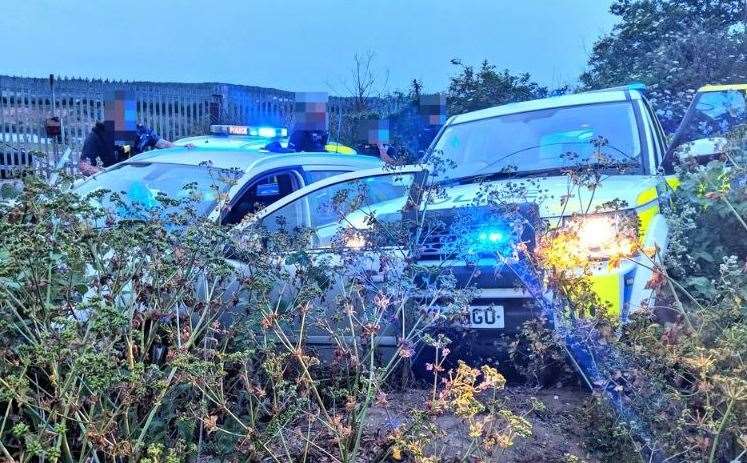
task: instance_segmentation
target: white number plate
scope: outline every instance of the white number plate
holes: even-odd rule
[[[470,328],[485,329],[499,329],[505,327],[504,310],[503,306],[478,306],[469,308],[469,321],[468,325]]]

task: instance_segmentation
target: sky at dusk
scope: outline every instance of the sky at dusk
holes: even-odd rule
[[[324,91],[341,95],[347,94],[354,54],[374,53],[373,66],[381,92],[404,89],[414,77],[424,82],[426,92],[443,90],[456,70],[449,62],[453,57],[474,65],[486,59],[501,69],[531,73],[534,79],[551,87],[574,82],[584,67],[594,40],[611,29],[615,19],[608,13],[609,1],[601,0],[368,0],[278,0],[274,1],[244,0],[126,0],[4,0],[0,20],[0,42],[4,44],[0,74],[35,76],[59,75],[134,80],[193,82],[220,82],[264,86],[297,91]]]

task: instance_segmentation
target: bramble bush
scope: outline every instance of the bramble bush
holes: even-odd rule
[[[589,288],[590,269],[595,263],[574,252],[574,237],[562,229],[548,229],[539,239],[537,266],[546,269],[547,284],[569,300],[555,320],[596,344],[601,355],[593,360],[600,375],[593,381],[594,397],[586,411],[590,426],[586,438],[587,447],[607,461],[739,461],[747,454],[747,370],[744,362],[747,337],[747,222],[747,133],[744,128],[733,131],[724,156],[703,166],[688,161],[677,168],[677,188],[663,192],[662,210],[669,226],[668,249],[637,247],[642,257],[635,264],[653,270],[647,288],[654,289],[653,298],[624,325],[605,315],[605,307]],[[513,360],[524,359],[519,369],[532,383],[540,383],[540,375],[554,364],[569,360],[569,370],[577,353],[570,349],[565,340],[539,320],[527,323],[521,335],[508,345]],[[569,184],[592,191],[599,185],[600,174],[589,170],[588,175],[569,173]],[[624,253],[609,260],[609,266],[616,267],[628,259]],[[610,400],[619,406],[610,408]]]
[[[632,361],[628,368],[615,372],[618,383],[646,419],[646,425],[667,454],[682,461],[739,461],[747,452],[747,365],[745,361],[747,338],[747,275],[745,247],[747,240],[747,184],[747,139],[743,130],[733,134],[725,156],[704,166],[684,165],[679,172],[680,186],[673,194],[666,214],[670,228],[669,252],[662,265],[658,265],[650,284],[659,290],[658,298],[648,311],[636,315],[632,322],[623,328],[618,344]]]

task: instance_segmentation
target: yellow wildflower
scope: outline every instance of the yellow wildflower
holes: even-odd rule
[[[500,390],[505,386],[506,382],[505,377],[498,372],[495,368],[485,365],[481,367],[483,381],[481,385],[481,389],[486,389],[491,388],[496,390]]]

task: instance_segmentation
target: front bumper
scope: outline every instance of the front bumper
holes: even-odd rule
[[[473,297],[468,307],[502,306],[504,310],[505,323],[502,329],[484,329],[476,328],[471,331],[512,334],[518,332],[526,321],[539,317],[543,314],[543,303],[535,298],[526,286],[507,265],[500,265],[493,259],[482,259],[474,265],[468,265],[461,261],[442,261],[420,262],[425,268],[432,267],[448,271],[455,279],[459,289],[470,289]],[[591,289],[606,308],[609,317],[626,320],[631,313],[644,307],[651,297],[652,289],[645,287],[651,276],[648,266],[638,264],[640,257],[622,262],[617,268],[611,268],[603,261],[593,268],[590,277]],[[541,292],[548,303],[552,302],[552,295],[543,288],[534,288],[533,294]]]
[[[503,328],[464,328],[464,324],[457,320],[446,322],[444,328],[451,332],[475,332],[481,334],[491,333],[493,338],[498,332],[506,334],[517,333],[525,322],[538,317],[542,315],[542,306],[533,296],[509,266],[497,266],[495,259],[483,259],[473,265],[468,265],[461,261],[427,261],[419,263],[426,269],[430,267],[441,273],[448,272],[455,280],[457,289],[469,291],[471,299],[467,309],[478,307],[502,307]],[[421,283],[421,288],[427,293],[436,288],[429,282]]]

